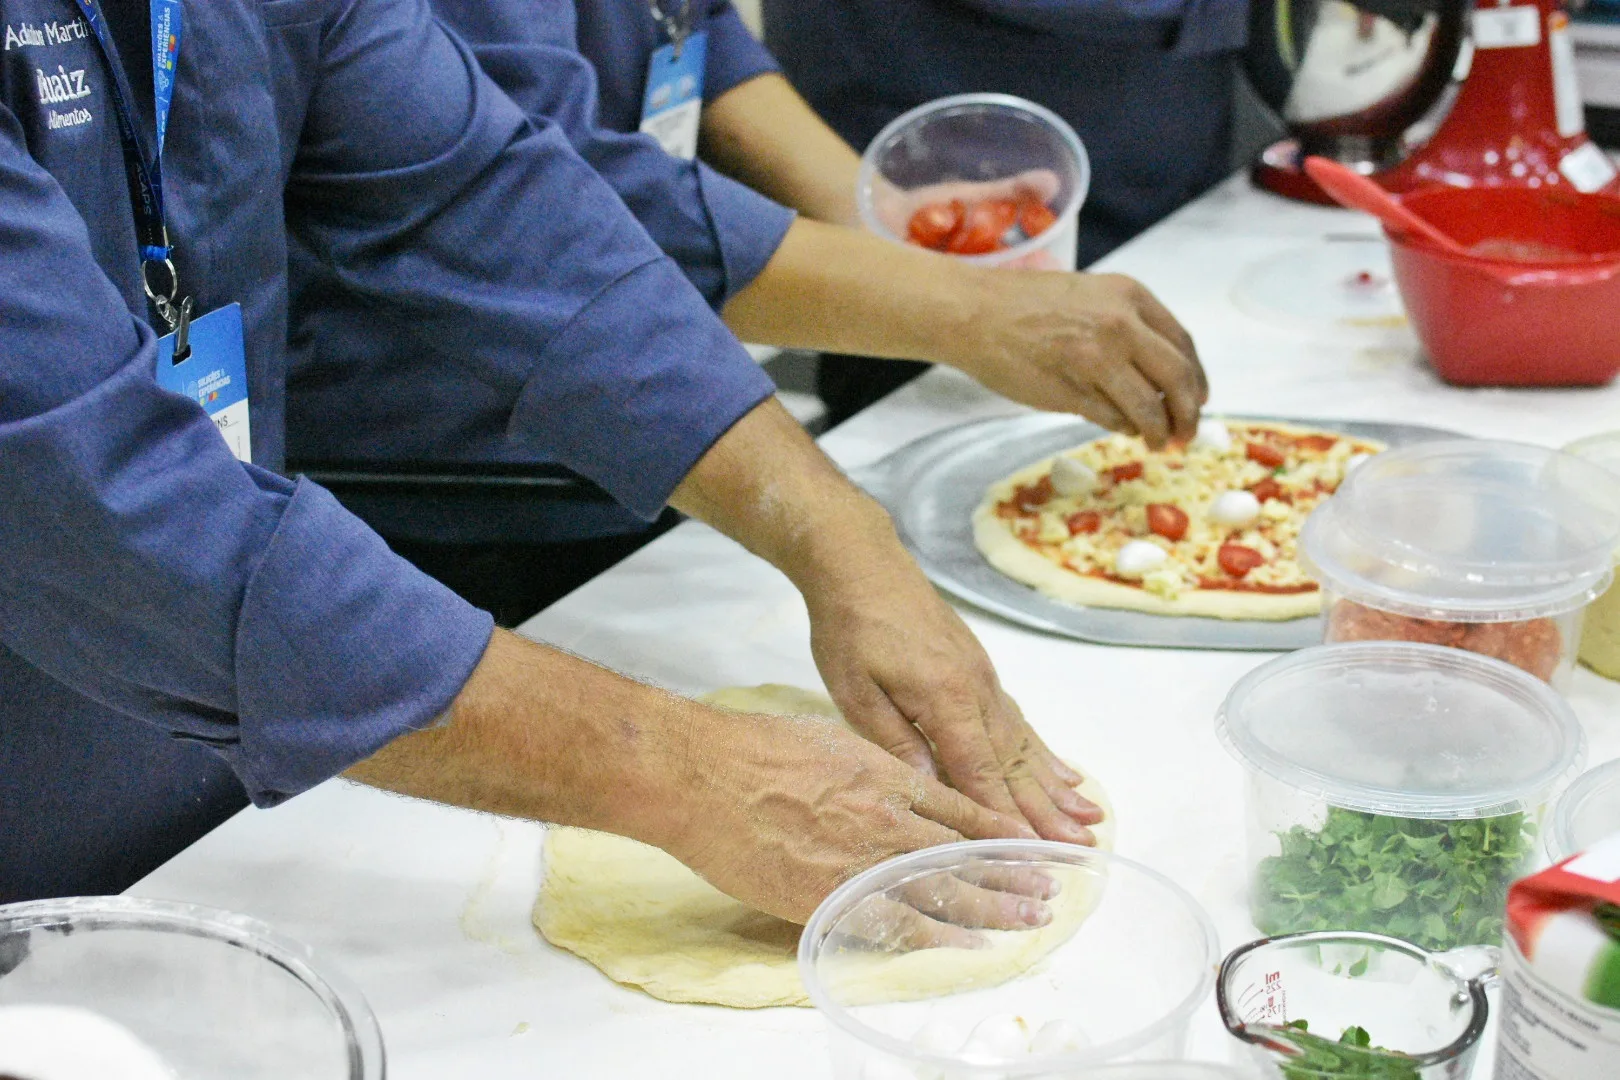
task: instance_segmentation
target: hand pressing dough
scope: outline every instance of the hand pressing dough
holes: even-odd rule
[[[666,1001],[706,1003],[746,1008],[809,1004],[795,962],[801,927],[754,910],[719,891],[666,852],[611,834],[554,826],[547,831],[545,879],[532,918],[546,940],[585,959],[615,981]],[[1019,975],[1073,934],[1098,899],[1069,891],[1093,884],[1070,880],[1053,904],[1057,916],[1049,926],[1033,931],[981,931],[991,947],[977,950],[935,949],[899,956],[873,952],[851,957],[839,979],[858,979],[872,994],[892,1000],[938,995],[943,986],[989,986]],[[701,700],[740,711],[811,715],[839,721],[838,709],[823,695],[785,685],[719,689]],[[1089,778],[1078,792],[1105,808],[1105,821],[1094,829],[1100,847],[1112,848],[1114,815],[1100,786]]]

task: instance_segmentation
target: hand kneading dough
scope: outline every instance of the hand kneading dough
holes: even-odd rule
[[[706,1003],[745,1008],[809,1004],[795,965],[801,927],[754,910],[723,894],[665,852],[616,835],[556,826],[547,830],[545,879],[532,919],[546,940],[585,959],[615,981],[667,1001]],[[896,998],[936,995],[945,984],[989,986],[1019,974],[1073,934],[1093,904],[1059,897],[1055,922],[1037,931],[985,931],[992,948],[968,951],[939,949],[899,957],[871,954],[871,977]],[[717,690],[701,700],[734,710],[840,718],[834,704],[823,695],[785,685]],[[1105,808],[1106,821],[1095,829],[1100,847],[1112,847],[1113,814],[1100,787],[1088,778],[1079,793]]]

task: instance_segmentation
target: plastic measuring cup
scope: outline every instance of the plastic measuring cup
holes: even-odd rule
[[[381,1080],[385,1071],[383,1043],[373,1014],[361,993],[336,972],[318,963],[310,950],[255,919],[187,904],[122,897],[94,897],[29,902],[0,907],[0,1006],[51,1005],[83,1008],[124,1027],[184,1080]]]
[[[1580,768],[1585,738],[1571,706],[1546,684],[1503,662],[1454,649],[1398,641],[1313,646],[1266,663],[1237,682],[1217,715],[1217,733],[1229,751],[1248,767],[1246,806],[1251,919],[1263,934],[1349,930],[1387,934],[1433,950],[1500,942],[1507,887],[1531,868],[1538,854],[1536,832],[1551,794]]]
[[[1114,1063],[1174,1059],[1183,1053],[1189,1017],[1209,996],[1219,955],[1214,926],[1193,898],[1167,878],[1131,860],[1087,848],[1043,841],[980,841],[941,846],[890,860],[856,877],[831,894],[817,909],[800,940],[799,967],[811,1001],[828,1023],[835,1080],[1007,1080],[1017,1077],[1089,1075],[1086,1070]],[[966,883],[1029,879],[1032,874],[1059,887],[1045,902],[1053,918],[1036,930],[978,931],[979,947],[931,947],[912,932],[916,908],[928,910]]]
[[[1620,760],[1614,760],[1589,770],[1572,783],[1557,800],[1552,818],[1552,827],[1546,831],[1545,844],[1549,861],[1555,864],[1589,849],[1598,842],[1620,833]]]
[[[1044,172],[1053,190],[1045,204],[1057,220],[1040,233],[1002,250],[958,257],[983,265],[1012,265],[1071,270],[1076,267],[1079,213],[1089,190],[1091,164],[1080,138],[1062,118],[1038,104],[1007,94],[977,93],[944,97],[910,110],[882,129],[862,156],[857,183],[857,206],[864,225],[877,235],[904,243],[911,214],[928,203],[954,197],[950,190],[935,185],[1006,180],[1036,171]]]
[[[1620,586],[1611,583],[1608,590],[1591,602],[1585,611],[1578,654],[1580,660],[1597,673],[1612,679],[1620,679]],[[1620,430],[1578,440],[1564,447],[1563,452],[1590,462],[1620,476]],[[1620,566],[1620,548],[1615,551],[1616,566]]]
[[[1404,640],[1448,646],[1498,657],[1562,687],[1573,665],[1583,609],[1611,583],[1613,555],[1620,542],[1620,477],[1586,461],[1542,447],[1482,440],[1425,442],[1383,452],[1352,471],[1335,495],[1312,513],[1301,534],[1302,561],[1323,587],[1325,641]]]
[[[1327,1080],[1349,1075],[1410,1076],[1410,1080],[1467,1080],[1488,1015],[1485,987],[1496,979],[1496,949],[1472,948],[1435,955],[1399,939],[1373,934],[1324,932],[1299,934],[1259,940],[1234,951],[1223,963],[1217,986],[1217,1001],[1226,1026],[1266,1075],[1294,1080]],[[1337,1042],[1350,1027],[1365,1030],[1372,1047],[1407,1055],[1408,1060],[1383,1063],[1409,1065],[1411,1072],[1334,1069],[1315,1064],[1306,1051]],[[1305,1032],[1285,1025],[1304,1020]]]

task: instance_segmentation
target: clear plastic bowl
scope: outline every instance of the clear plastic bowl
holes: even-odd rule
[[[1040,233],[1006,249],[985,254],[956,256],[973,263],[1069,270],[1076,268],[1079,213],[1089,191],[1090,163],[1081,139],[1063,119],[1040,105],[1006,94],[976,93],[941,98],[908,111],[883,128],[863,154],[857,180],[857,204],[862,221],[876,235],[905,243],[911,213],[935,199],[925,189],[956,182],[974,183],[1005,180],[1039,169],[1056,179],[1055,191],[1046,205],[1056,216],[1056,222]],[[941,199],[951,195],[941,188]]]
[[[1506,442],[1459,440],[1421,443],[1380,453],[1353,471],[1332,499],[1319,506],[1306,523],[1301,538],[1302,561],[1323,587],[1324,641],[1405,640],[1464,649],[1505,660],[1561,686],[1573,665],[1584,607],[1607,588],[1613,577],[1613,554],[1620,545],[1620,478],[1589,462],[1545,448]]]
[[[1236,683],[1216,718],[1217,734],[1230,752],[1248,767],[1246,805],[1251,918],[1262,934],[1352,930],[1395,936],[1432,951],[1499,942],[1507,887],[1538,861],[1537,831],[1552,793],[1579,769],[1585,752],[1584,732],[1570,706],[1546,684],[1503,662],[1450,648],[1396,641],[1315,646],[1264,664]]]
[[[1288,1080],[1336,1080],[1348,1076],[1411,1076],[1413,1080],[1467,1080],[1488,1018],[1486,987],[1496,979],[1497,949],[1473,948],[1436,956],[1402,940],[1374,934],[1330,932],[1290,935],[1253,942],[1233,952],[1222,965],[1216,994],[1223,1021],[1265,1077],[1284,1075],[1280,1066],[1286,1065]],[[1341,1068],[1311,1063],[1310,1051],[1320,1052],[1322,1039],[1333,1044],[1352,1026],[1366,1031],[1371,1047],[1407,1054],[1412,1073],[1396,1073],[1392,1062],[1362,1059]],[[1286,1026],[1300,1020],[1308,1026],[1301,1033]]]
[[[317,963],[311,951],[255,919],[187,904],[117,896],[37,901],[0,907],[0,1005],[53,1005],[83,1008],[123,1026],[156,1054],[181,1080],[380,1080],[385,1074],[384,1048],[375,1019],[362,994],[337,973]]]
[[[1015,1077],[1090,1075],[1087,1070],[1124,1062],[1176,1059],[1183,1054],[1189,1019],[1211,992],[1219,951],[1214,927],[1194,899],[1169,879],[1130,860],[1088,848],[1042,841],[979,841],[941,846],[886,861],[840,887],[817,908],[800,941],[799,967],[811,1001],[829,1023],[834,1080],[1008,1080]],[[936,911],[947,893],[960,892],[964,882],[989,883],[1034,875],[1061,888],[1046,902],[1053,918],[1040,930],[981,930],[979,947],[931,946],[914,934],[917,908]],[[1045,1045],[1032,1057],[1028,1043],[1038,1036]]]
[[[1620,760],[1614,760],[1590,770],[1581,776],[1558,798],[1545,844],[1549,861],[1555,864],[1586,850],[1598,842],[1620,833]]]
[[[1620,584],[1611,584],[1608,590],[1594,600],[1584,612],[1578,658],[1594,671],[1609,678],[1620,680]],[[1563,452],[1590,462],[1620,476],[1620,430],[1578,440],[1564,447]],[[1620,567],[1620,549],[1615,552],[1616,565]]]

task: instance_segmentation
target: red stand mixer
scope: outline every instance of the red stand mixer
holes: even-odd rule
[[[1620,178],[1607,156],[1586,137],[1568,17],[1561,0],[1263,0],[1253,5],[1246,67],[1257,90],[1287,124],[1293,136],[1266,149],[1252,170],[1256,184],[1281,195],[1316,202],[1331,202],[1299,168],[1304,155],[1318,154],[1341,161],[1397,193],[1431,185],[1532,187],[1620,194]]]

